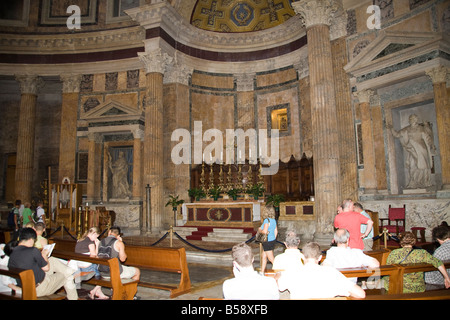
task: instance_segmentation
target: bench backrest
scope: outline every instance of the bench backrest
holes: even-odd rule
[[[0,274],[6,276],[11,277],[16,279],[20,279],[22,286],[22,295],[12,295],[8,296],[8,299],[35,300],[37,300],[37,296],[36,291],[34,274],[32,270],[26,270],[13,268],[9,268],[4,266],[0,266]]]
[[[186,265],[186,253],[184,248],[162,248],[138,246],[126,245],[125,249],[127,256],[125,264],[140,267],[164,271],[175,272],[179,272],[183,271],[183,266]],[[70,252],[74,252],[76,243],[76,241],[71,240],[51,239],[48,241],[51,243],[56,242],[55,250],[60,250]]]
[[[127,259],[126,263],[133,266],[142,267],[163,271],[174,272],[182,272],[186,264],[187,266],[185,248],[161,248],[137,246],[126,246]]]

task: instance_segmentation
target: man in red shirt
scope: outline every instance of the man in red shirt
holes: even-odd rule
[[[349,243],[349,247],[363,250],[364,248],[363,238],[367,237],[372,229],[373,225],[373,221],[359,213],[355,212],[353,209],[353,201],[350,199],[345,199],[342,205],[343,211],[336,216],[334,222],[335,228],[347,229],[350,234]],[[366,224],[367,228],[364,234],[360,233],[361,224]]]

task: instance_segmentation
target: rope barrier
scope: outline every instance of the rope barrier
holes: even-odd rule
[[[232,250],[232,248],[225,249],[219,250],[213,250],[202,248],[190,243],[186,240],[184,239],[175,232],[173,233],[184,243],[191,246],[192,247],[202,251],[209,252],[219,253],[228,252]],[[255,236],[251,237],[253,238],[248,239],[245,243],[249,243],[255,239]]]

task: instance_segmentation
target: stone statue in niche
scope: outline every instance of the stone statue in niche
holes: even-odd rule
[[[412,114],[409,118],[410,125],[398,131],[394,130],[391,126],[389,128],[393,136],[399,139],[405,152],[405,165],[409,175],[409,180],[406,186],[407,189],[411,189],[424,188],[432,186],[431,176],[433,164],[432,156],[436,154],[436,149],[434,144],[432,128],[430,122],[420,123],[418,115]]]
[[[110,153],[108,158],[109,167],[111,171],[112,175],[112,198],[117,199],[129,199],[130,193],[130,187],[128,181],[128,163],[126,159],[123,151],[120,151],[116,160],[112,162],[112,157]]]

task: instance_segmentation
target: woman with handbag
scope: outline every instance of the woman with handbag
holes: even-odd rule
[[[267,234],[267,241],[262,242],[263,249],[263,253],[261,259],[261,273],[264,274],[268,259],[273,265],[274,259],[274,248],[276,241],[277,233],[278,235],[277,223],[275,219],[275,213],[273,209],[266,208],[265,212],[263,214],[263,223],[259,229],[259,232]]]

